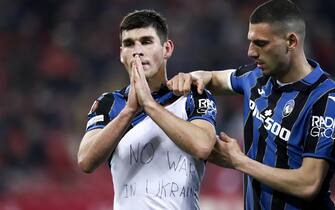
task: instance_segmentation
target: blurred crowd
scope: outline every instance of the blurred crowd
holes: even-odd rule
[[[0,182],[0,198],[36,191],[45,192],[52,186],[71,186],[79,189],[87,175],[80,173],[76,164],[76,153],[86,125],[86,116],[93,102],[101,93],[121,88],[127,85],[128,77],[119,60],[119,24],[125,14],[136,9],[155,9],[166,17],[169,25],[170,37],[175,43],[175,52],[168,64],[168,76],[171,77],[178,72],[186,72],[198,69],[216,69],[233,68],[252,61],[247,57],[248,42],[247,38],[248,18],[254,7],[264,1],[256,0],[119,0],[98,0],[92,1],[70,0],[0,0],[0,7]],[[307,3],[302,0],[297,1],[307,21],[307,32],[306,47],[307,57],[317,60],[326,71],[335,76],[335,4],[333,0],[312,0]],[[242,113],[241,98],[237,96],[221,96],[217,98],[219,105],[219,115],[217,121],[217,130],[223,130],[242,141]],[[242,179],[240,173],[218,168],[209,168],[205,176],[217,179],[205,179],[204,193],[211,196],[220,192],[228,193],[232,190],[228,187],[235,183],[236,193],[242,197]],[[107,169],[99,179],[109,182],[101,185],[110,190],[112,186]],[[98,180],[99,175],[88,175],[94,177]]]

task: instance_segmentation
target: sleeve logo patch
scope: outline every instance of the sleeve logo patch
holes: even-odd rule
[[[198,106],[197,110],[196,110],[198,114],[207,114],[205,113],[216,111],[216,107],[215,106],[214,101],[212,101],[209,99],[199,99],[198,102]]]

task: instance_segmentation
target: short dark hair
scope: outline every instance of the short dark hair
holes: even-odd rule
[[[161,43],[163,43],[167,41],[168,37],[168,26],[166,22],[166,20],[162,15],[157,12],[153,10],[136,10],[132,12],[127,14],[123,19],[120,25],[120,40],[121,38],[122,32],[126,30],[130,30],[140,28],[153,27],[156,31],[158,36],[159,36]]]
[[[262,23],[279,24],[284,31],[291,30],[298,32],[303,38],[305,35],[305,21],[303,17],[299,8],[292,1],[288,0],[271,0],[262,4],[255,9],[252,13],[250,17],[249,22],[252,24]]]

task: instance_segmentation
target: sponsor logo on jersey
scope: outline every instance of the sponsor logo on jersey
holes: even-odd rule
[[[335,131],[334,133],[335,125],[335,119],[331,117],[325,116],[312,116],[312,121],[311,125],[310,134],[312,137],[316,137],[320,138],[321,137],[335,139]]]
[[[199,99],[198,102],[198,106],[197,110],[196,110],[198,114],[204,114],[209,113],[209,114],[213,112],[216,112],[216,107],[214,101],[211,100],[207,98],[208,99]]]
[[[271,118],[271,116],[273,113],[273,111],[269,109],[264,112],[264,115],[259,111],[254,101],[250,100],[249,103],[249,107],[252,112],[252,116],[261,121],[265,129],[270,132],[274,135],[285,141],[288,141],[291,133],[291,131],[286,128],[281,126],[281,124],[275,121]]]
[[[285,117],[289,116],[292,112],[294,108],[295,104],[294,100],[292,99],[288,101],[287,101],[285,105],[282,113],[283,117]]]

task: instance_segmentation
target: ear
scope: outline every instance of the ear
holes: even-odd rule
[[[163,48],[164,47],[165,48],[164,53],[164,58],[166,59],[170,58],[172,54],[174,49],[174,45],[172,41],[173,40],[167,40],[164,44]]]
[[[124,62],[122,55],[122,47],[120,47],[120,54],[119,52],[120,56],[120,59],[121,63],[125,63]]]
[[[289,33],[287,37],[287,47],[288,51],[291,51],[297,48],[298,44],[298,39],[299,41],[297,34],[293,33]]]

